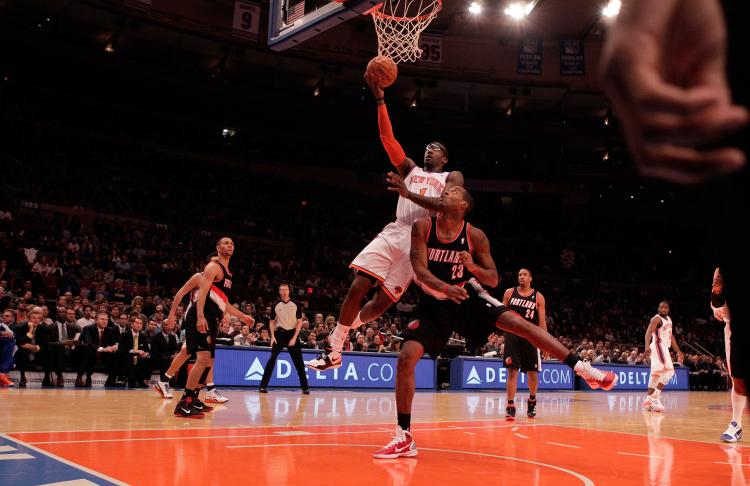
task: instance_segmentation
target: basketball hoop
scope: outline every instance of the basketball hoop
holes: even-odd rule
[[[370,13],[373,19],[378,40],[378,55],[387,56],[397,63],[408,61],[414,62],[421,56],[422,51],[419,47],[419,37],[421,33],[431,22],[442,8],[442,0],[384,0],[381,4],[373,9]]]

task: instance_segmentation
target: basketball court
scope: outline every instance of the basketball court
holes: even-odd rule
[[[392,391],[315,391],[308,397],[296,391],[273,390],[266,396],[254,390],[225,390],[230,402],[220,405],[203,420],[174,418],[174,400],[162,400],[153,391],[89,390],[2,390],[3,413],[0,422],[0,484],[237,484],[250,480],[257,485],[376,484],[397,485],[460,484],[664,485],[746,484],[749,454],[740,447],[718,443],[730,411],[728,393],[666,392],[663,398],[667,411],[663,414],[641,412],[642,393],[553,392],[539,394],[538,419],[526,420],[524,398],[515,424],[504,421],[505,395],[486,392],[420,392],[415,397],[412,429],[419,451],[418,457],[376,461],[370,454],[388,441],[395,426],[395,399]],[[62,409],[81,411],[77,414],[60,414]]]

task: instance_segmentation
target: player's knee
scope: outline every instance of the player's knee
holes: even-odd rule
[[[667,385],[675,374],[674,370],[666,370],[661,376],[659,379],[659,383],[663,385]]]

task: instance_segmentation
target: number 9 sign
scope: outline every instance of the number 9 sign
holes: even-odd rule
[[[251,37],[255,38],[259,33],[260,7],[255,4],[237,1],[236,0],[235,5],[233,21],[233,33],[239,37]]]

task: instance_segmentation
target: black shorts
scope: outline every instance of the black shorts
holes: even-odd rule
[[[537,372],[541,370],[541,357],[539,351],[535,346],[525,339],[512,333],[505,332],[504,362],[505,368],[519,370],[523,372],[528,372],[532,371]]]
[[[206,315],[206,319],[208,324],[208,329],[207,333],[202,333],[197,330],[197,309],[193,305],[185,317],[184,326],[186,333],[186,350],[188,354],[193,355],[200,351],[209,351],[212,359],[215,355],[215,347],[219,321],[220,319],[212,316]]]
[[[425,351],[432,359],[436,359],[445,348],[453,332],[457,333],[467,340],[467,344],[480,342],[487,339],[490,334],[496,330],[495,324],[499,316],[509,309],[496,299],[492,297],[480,286],[476,289],[468,282],[465,287],[469,295],[468,299],[459,304],[454,303],[448,300],[444,301],[438,300],[422,292],[420,296],[420,303],[415,312],[415,316],[401,335],[405,341],[413,340],[419,342],[424,347]]]

